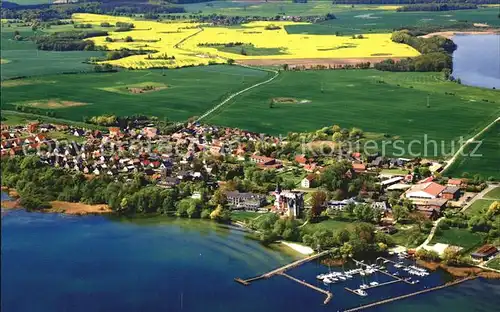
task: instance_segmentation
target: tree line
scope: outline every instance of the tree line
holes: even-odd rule
[[[379,70],[390,71],[427,71],[440,72],[447,69],[452,70],[452,57],[451,55],[456,48],[456,44],[450,39],[439,36],[434,36],[430,38],[424,38],[415,36],[412,32],[405,30],[394,32],[391,37],[391,40],[395,42],[410,45],[422,54],[413,58],[408,58],[397,61],[391,59],[387,59],[374,65],[375,68]]]
[[[93,41],[84,39],[92,37],[100,36],[104,36],[109,34],[105,31],[94,30],[96,31],[74,31],[60,32],[48,35],[44,35],[35,37],[35,42],[39,50],[68,51],[92,51],[97,49]]]
[[[397,8],[398,12],[421,11],[442,11],[459,10],[476,9],[478,8],[477,4],[471,3],[424,3],[420,4],[411,4],[402,6]]]

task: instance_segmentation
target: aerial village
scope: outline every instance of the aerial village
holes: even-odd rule
[[[444,163],[423,159],[391,158],[378,155],[366,157],[359,152],[340,150],[335,155],[319,156],[295,153],[280,153],[291,145],[286,139],[236,129],[191,123],[185,125],[173,133],[163,134],[151,123],[141,123],[133,128],[110,127],[106,130],[85,129],[67,125],[34,122],[24,125],[11,126],[2,124],[1,141],[1,157],[11,157],[17,155],[37,155],[48,165],[84,174],[88,179],[97,176],[119,177],[131,180],[136,173],[141,173],[157,186],[167,189],[190,183],[200,183],[208,189],[208,194],[194,190],[188,193],[192,199],[207,200],[219,189],[223,191],[227,199],[227,205],[232,212],[247,211],[263,213],[273,212],[282,217],[302,218],[307,210],[320,209],[322,215],[335,216],[362,205],[375,212],[375,222],[378,230],[388,234],[395,234],[399,229],[395,224],[402,218],[400,212],[393,211],[393,206],[410,206],[431,225],[444,216],[446,209],[460,210],[467,206],[479,192],[488,187],[487,183],[473,179],[441,177],[440,172],[443,168]],[[333,163],[328,159],[334,157],[346,166],[341,178],[350,181],[361,181],[359,186],[352,191],[339,193],[321,180]],[[488,260],[498,251],[494,245],[485,245],[471,256],[479,261]],[[419,246],[442,254],[449,245],[437,244],[430,246],[427,240]],[[321,200],[314,199],[314,193],[321,189],[332,190]],[[254,186],[248,186],[247,179],[252,180]]]

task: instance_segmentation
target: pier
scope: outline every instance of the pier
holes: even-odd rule
[[[333,295],[332,293],[321,288],[300,280],[296,278],[285,273],[288,270],[299,266],[303,264],[328,254],[331,251],[327,250],[290,263],[258,276],[246,279],[238,278],[233,279],[239,283],[245,286],[249,286],[253,282],[262,279],[267,279],[275,275],[281,275],[289,279],[309,288],[326,295],[326,297],[323,303],[326,304],[332,299]]]
[[[375,269],[376,271],[386,275],[398,281],[401,281],[408,284],[412,284],[412,283],[398,276],[396,276],[394,275],[379,269]],[[359,265],[368,267],[368,265],[353,258],[351,258],[355,263]],[[384,260],[388,260],[388,259],[383,258]],[[390,260],[389,261],[394,263],[396,262],[394,262]],[[383,257],[379,257],[379,259],[381,258]],[[383,283],[386,284],[388,283]]]
[[[246,286],[250,285],[251,282],[256,281],[262,279],[266,279],[278,274],[284,273],[287,270],[294,268],[310,261],[314,260],[327,254],[331,251],[327,250],[307,257],[296,261],[273,270],[258,276],[247,279],[235,278],[235,281]]]
[[[279,274],[294,281],[312,289],[326,295],[326,299],[324,301],[325,306],[331,299],[333,296],[333,294],[332,293],[321,288],[315,286],[304,281],[302,281],[283,272],[279,273],[277,274]]]
[[[401,282],[403,280],[395,280],[387,282],[383,283],[380,283],[376,285],[369,286],[364,288],[365,291],[371,289],[388,285]],[[344,289],[354,294],[359,295],[353,290],[347,287],[344,287]]]
[[[442,285],[431,288],[400,296],[383,300],[353,308],[343,311],[346,312],[354,312],[370,308],[384,304],[407,298],[434,291],[442,289],[462,283],[469,280],[477,278],[473,276]]]

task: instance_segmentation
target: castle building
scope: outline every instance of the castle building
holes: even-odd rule
[[[279,183],[275,191],[275,195],[274,212],[291,217],[299,217],[301,212],[304,208],[304,193],[302,192],[287,190],[281,190]]]

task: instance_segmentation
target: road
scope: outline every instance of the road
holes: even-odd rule
[[[245,67],[252,68],[252,69],[265,71],[274,73],[274,74],[271,78],[253,85],[237,92],[232,94],[223,101],[208,111],[206,112],[197,119],[196,122],[198,122],[205,118],[211,114],[225,104],[235,97],[243,93],[260,86],[271,82],[280,75],[278,71],[266,69],[250,67],[251,66],[242,66]],[[240,66],[242,65],[238,65],[236,66]]]
[[[446,164],[442,172],[444,173],[455,161],[461,154],[467,145],[473,142],[481,135],[491,127],[497,122],[500,121],[500,117],[496,119],[472,137],[465,142]]]
[[[435,221],[434,222],[433,227],[426,240],[420,245],[415,249],[417,250],[423,248],[428,245],[433,238],[440,222],[444,219],[446,218],[444,217],[442,217]]]
[[[489,184],[485,189],[475,196],[473,197],[471,201],[466,204],[461,210],[460,212],[464,212],[467,209],[476,201],[483,198],[488,192],[497,187],[497,185]]]

